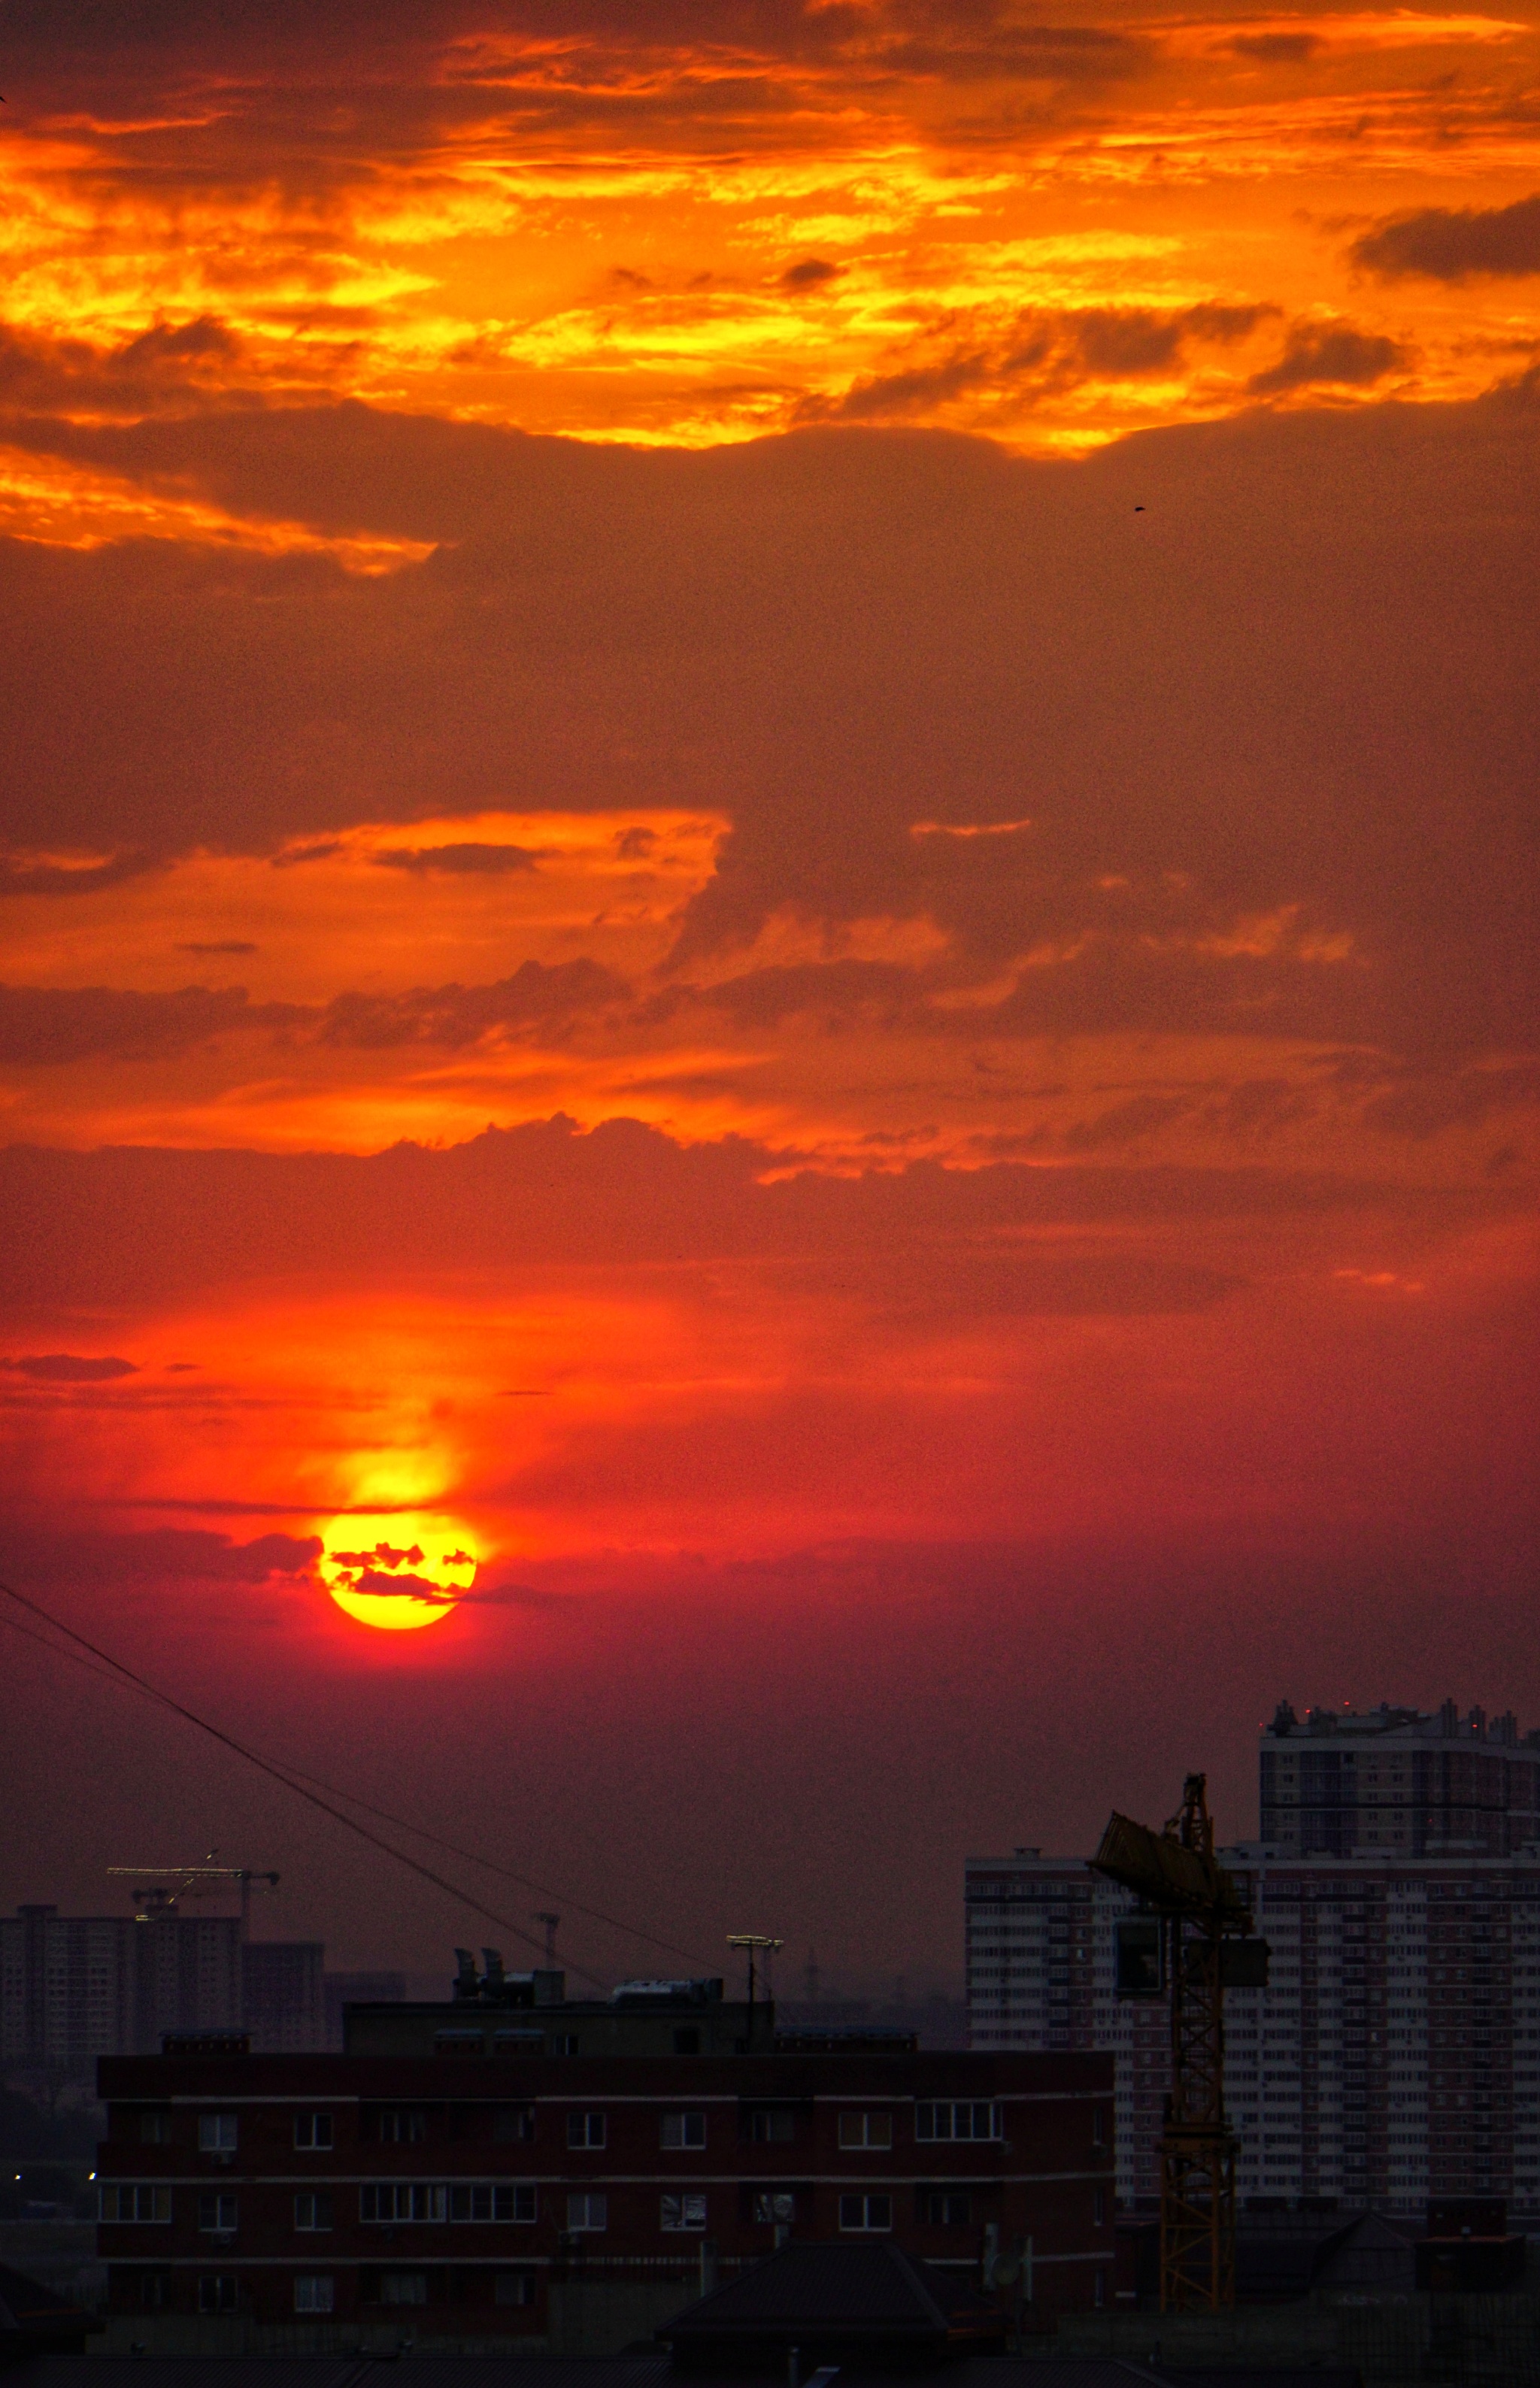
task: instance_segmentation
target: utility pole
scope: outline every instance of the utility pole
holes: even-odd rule
[[[531,1918],[544,1927],[545,1940],[545,1963],[548,1970],[554,1970],[556,1958],[555,1938],[557,1929],[562,1919],[559,1914],[545,1911],[536,1911]]]
[[[727,1936],[727,1945],[731,1948],[746,1950],[748,1958],[748,2002],[750,2013],[750,2039],[753,2033],[753,2015],[756,2001],[756,1958],[760,1952],[764,1955],[768,1986],[770,1962],[774,1954],[785,1945],[780,1937],[759,1934],[736,1934]]]

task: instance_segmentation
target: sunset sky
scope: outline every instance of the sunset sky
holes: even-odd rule
[[[1254,1729],[1275,1702],[1477,1701],[1540,1723],[1535,1444],[1540,1019],[1540,14],[1001,0],[5,0],[0,108],[0,1576],[256,1747],[724,1966],[726,1931],[769,1929],[850,1981],[957,1982],[964,1850],[1087,1848],[1113,1803],[1160,1820],[1206,1764],[1223,1833],[1254,1831]],[[223,1855],[285,1873],[263,1929],[326,1936],[336,1962],[432,1967],[492,1929],[123,1694],[7,1635],[9,1774],[25,1780],[0,1896],[108,1907],[108,1864]],[[655,1969],[655,1949],[574,1918],[563,1945],[605,1975]],[[464,1865],[476,1894],[527,1924],[536,1896]]]

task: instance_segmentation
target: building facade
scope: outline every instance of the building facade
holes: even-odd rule
[[[248,1941],[242,1948],[242,2024],[254,2049],[264,2052],[319,2051],[328,2047],[324,1943],[314,1942]]]
[[[1522,1734],[1512,1712],[1490,1720],[1476,1707],[1462,1719],[1453,1699],[1433,1713],[1385,1705],[1365,1714],[1315,1708],[1301,1721],[1284,1701],[1263,1734],[1259,1761],[1259,1839],[1282,1855],[1510,1856],[1540,1838],[1540,1731]]]
[[[1226,2081],[1242,2196],[1369,2204],[1409,2216],[1437,2198],[1498,2198],[1540,2216],[1540,1840],[1529,1833],[1534,1741],[1505,1717],[1494,1733],[1476,1710],[1461,1722],[1449,1703],[1437,1718],[1392,1708],[1302,1727],[1284,1708],[1261,1739],[1263,1808],[1284,1841],[1241,1844],[1220,1853],[1243,1885],[1272,1955],[1268,1988],[1226,1993]],[[970,2042],[977,2050],[1100,2050],[1116,2059],[1119,2199],[1131,2209],[1152,2209],[1159,2193],[1158,2146],[1170,2082],[1167,2004],[1116,1997],[1114,1928],[1137,1902],[1080,1861],[1019,1848],[1010,1859],[970,1859],[965,1874]],[[1353,1762],[1331,1776],[1304,1763],[1324,1755]]]
[[[705,2278],[757,2261],[791,2237],[862,2243],[885,2239],[976,2280],[985,2250],[1031,2242],[1035,2305],[1043,2325],[1110,2298],[1114,2260],[1112,2066],[1103,2057],[937,2052],[630,2057],[250,2055],[214,2041],[206,2052],[105,2060],[99,2070],[108,2130],[98,2157],[100,2242],[113,2314],[138,2318],[243,2316],[277,2329],[351,2327],[362,2343],[499,2338],[544,2342],[554,2287],[573,2279],[679,2280],[681,2305]]]

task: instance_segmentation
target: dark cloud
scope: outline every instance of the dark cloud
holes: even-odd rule
[[[859,381],[837,398],[808,396],[796,409],[801,422],[888,422],[921,414],[969,392],[990,389],[1060,392],[1088,381],[1134,377],[1168,370],[1190,344],[1229,345],[1245,338],[1278,309],[1267,305],[1229,306],[1208,302],[1174,311],[1116,307],[1023,312],[1006,331],[960,340],[949,335],[944,352]]]
[[[1011,458],[986,442],[927,432],[823,430],[697,453],[628,451],[336,406],[68,431],[72,454],[247,512],[433,544],[421,566],[353,578],[322,558],[188,553],[149,541],[76,553],[0,544],[0,704],[9,740],[0,826],[15,850],[248,846],[290,862],[337,851],[343,827],[504,806],[511,752],[530,810],[723,807],[734,821],[716,874],[685,918],[677,969],[743,947],[777,909],[814,922],[928,915],[965,980],[1040,953],[996,1023],[1006,1034],[1178,1025],[1355,1040],[1402,1051],[1529,1050],[1540,1003],[1532,788],[1540,775],[1540,724],[1528,699],[1540,596],[1540,411],[1514,396],[1468,406],[1257,409],[1241,420],[1144,434],[1075,464]],[[426,993],[329,1014],[326,1034],[418,1036],[436,1010],[458,1038],[502,998]],[[1349,325],[1297,328],[1283,375],[1377,372],[1385,357]],[[1031,833],[994,840],[910,836],[915,820],[1030,818]],[[1172,319],[1083,326],[1094,342],[1152,352]],[[730,999],[774,1004],[799,990],[768,981]]]
[[[791,264],[780,277],[781,286],[792,292],[798,292],[821,287],[837,278],[842,270],[837,264],[816,257],[809,257]]]
[[[613,973],[587,959],[551,967],[529,959],[507,979],[488,985],[416,988],[399,995],[346,994],[334,999],[320,1016],[315,1032],[320,1042],[333,1047],[378,1049],[419,1043],[460,1049],[496,1031],[556,1026],[622,997],[628,990]]]
[[[65,896],[97,893],[161,868],[154,857],[141,853],[125,853],[94,863],[58,863],[0,857],[0,896]]]
[[[252,1006],[244,988],[212,990],[197,985],[166,993],[142,993],[101,987],[64,989],[0,985],[0,1062],[19,1066],[59,1065],[103,1058],[128,1061],[164,1060],[185,1053],[225,1033],[255,1026],[285,1024],[300,1016],[292,1006]]]
[[[315,1272],[377,1285],[410,1272],[601,1264],[636,1269],[726,1261],[823,1269],[862,1255],[860,1284],[878,1288],[900,1261],[941,1288],[962,1258],[1013,1268],[1035,1233],[1052,1240],[1067,1226],[1142,1232],[1157,1223],[1196,1223],[1207,1239],[1221,1225],[1363,1212],[1457,1222],[1522,1198],[1445,1190],[1432,1195],[1343,1176],[1251,1166],[1207,1169],[1069,1160],[1051,1169],[1012,1160],[957,1172],[928,1162],[847,1177],[797,1168],[795,1156],[735,1138],[685,1147],[637,1123],[616,1119],[586,1135],[562,1118],[485,1135],[444,1151],[402,1145],[373,1156],[130,1150],[79,1153],[15,1147],[0,1150],[0,1209],[9,1224],[8,1294],[13,1302],[108,1302],[177,1298],[213,1285]]]
[[[1366,334],[1346,322],[1326,324],[1302,323],[1291,328],[1281,358],[1274,365],[1252,376],[1246,387],[1254,396],[1283,394],[1312,387],[1363,387],[1373,384],[1410,362],[1409,351],[1387,336]]]
[[[1263,63],[1306,63],[1321,47],[1320,37],[1306,31],[1292,32],[1280,31],[1252,34],[1237,33],[1228,45],[1232,54]]]
[[[241,956],[253,954],[260,949],[255,943],[248,940],[232,939],[208,942],[194,941],[179,943],[174,950],[199,957]]]
[[[1452,210],[1434,207],[1393,217],[1375,225],[1353,243],[1350,254],[1355,265],[1384,279],[1419,276],[1457,284],[1476,276],[1521,276],[1540,273],[1540,192],[1501,208]]]
[[[371,857],[377,866],[421,875],[432,873],[500,875],[537,870],[540,858],[536,852],[510,844],[461,842],[423,848],[394,848],[378,851]]]
[[[114,1356],[92,1357],[65,1353],[55,1353],[0,1360],[0,1369],[22,1375],[32,1380],[48,1383],[92,1383],[112,1381],[139,1373],[137,1365]]]

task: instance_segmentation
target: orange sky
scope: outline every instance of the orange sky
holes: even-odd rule
[[[1533,1701],[1534,1468],[1540,143],[1535,16],[886,0],[215,9],[6,11],[0,408],[1,1151],[0,1404],[12,1570],[74,1617],[312,1759],[343,1725],[359,1783],[401,1779],[428,1809],[439,1732],[516,1736],[550,1794],[535,1838],[605,1901],[636,1877],[630,1818],[644,1816],[658,1899],[713,1947],[748,1901],[850,1969],[951,1962],[955,1858],[990,1840],[1082,1843],[1112,1797],[1158,1810],[1182,1765],[1209,1757],[1239,1827],[1249,1823],[1249,1733],[1276,1696]],[[41,1814],[0,1895],[90,1897],[113,1798],[98,1789],[67,1833]],[[740,1723],[759,1681],[795,1764],[782,1821],[762,1820]],[[383,1960],[374,1893],[316,1855],[312,1924]],[[696,1737],[745,1856],[741,1882],[679,1813]],[[39,1731],[88,1735],[141,1779],[133,1730],[38,1680]],[[183,1785],[270,1841],[292,1825],[172,1749],[163,1796]],[[881,1823],[897,1717],[925,1802]],[[429,1899],[401,1926],[426,1963],[465,1924]],[[859,1863],[823,1823],[831,1805],[863,1813]],[[935,1907],[893,1919],[898,1880],[931,1884]]]

